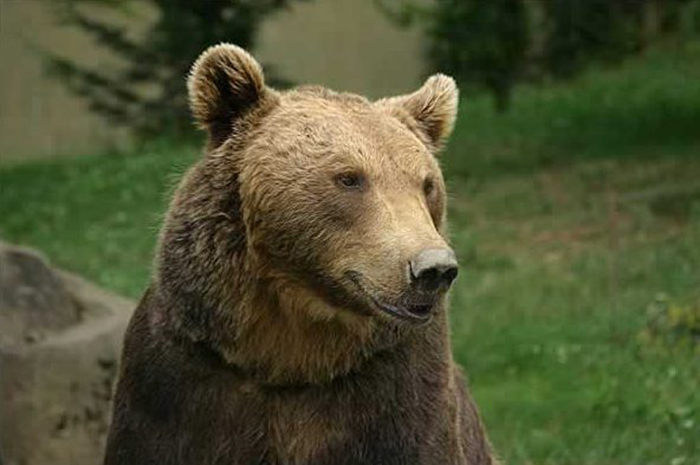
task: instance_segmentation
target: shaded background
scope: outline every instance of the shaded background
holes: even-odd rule
[[[697,35],[700,7],[697,1],[502,0],[494,1],[419,1],[310,0],[286,2],[262,17],[252,36],[252,50],[281,84],[316,83],[375,97],[408,92],[438,69],[456,75],[462,90],[460,114],[453,138],[441,159],[449,185],[451,235],[463,268],[451,298],[452,338],[456,358],[465,367],[495,446],[508,464],[700,464],[700,42]],[[136,300],[148,282],[155,238],[167,200],[182,172],[199,156],[202,137],[192,132],[186,118],[145,128],[121,123],[95,107],[95,87],[81,87],[81,70],[99,70],[112,77],[131,62],[76,22],[66,8],[75,7],[82,17],[117,30],[135,44],[147,43],[168,2],[0,0],[0,239],[41,249],[56,265],[82,275],[108,289]],[[158,89],[140,82],[146,96],[158,95]],[[197,52],[209,44],[191,43]],[[195,59],[182,52],[186,65]]]
[[[91,112],[87,105],[73,94],[47,70],[45,53],[50,52],[89,67],[117,67],[125,60],[107,47],[97,46],[89,33],[63,19],[62,8],[66,2],[45,0],[1,0],[0,5],[0,55],[4,64],[0,69],[0,156],[3,161],[25,160],[29,158],[80,155],[112,148],[126,148],[130,140],[127,132]],[[260,60],[270,64],[294,82],[322,84],[375,97],[391,93],[407,92],[418,85],[424,71],[418,29],[400,29],[370,1],[333,0],[316,2],[299,2],[266,18],[262,24],[255,53]],[[113,8],[108,1],[98,1],[79,6],[91,17],[124,29],[128,37],[139,41],[160,13],[150,2],[126,2],[129,8]]]

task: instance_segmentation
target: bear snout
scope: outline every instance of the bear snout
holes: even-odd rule
[[[454,252],[448,248],[430,248],[422,251],[409,260],[409,266],[412,285],[416,287],[420,291],[430,293],[449,288],[456,277],[458,273],[458,263]]]

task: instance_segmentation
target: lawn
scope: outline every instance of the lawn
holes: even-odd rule
[[[455,138],[442,159],[450,185],[451,236],[463,267],[452,297],[452,336],[456,358],[465,366],[495,445],[508,464],[649,464],[696,465],[700,459],[700,133],[700,44],[690,43],[683,46],[669,46],[614,70],[592,73],[571,84],[518,90],[511,114],[495,115],[485,97],[465,95]],[[169,193],[186,166],[199,155],[195,147],[170,143],[150,143],[134,154],[118,154],[27,164],[0,169],[0,238],[40,248],[56,263],[136,299],[147,284],[155,237]]]

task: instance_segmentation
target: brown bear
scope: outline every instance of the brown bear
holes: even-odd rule
[[[188,171],[175,194],[161,232],[152,281],[133,316],[126,336],[105,460],[105,465],[424,465],[491,464],[496,462],[475,406],[450,350],[445,295],[457,273],[457,261],[445,238],[445,187],[436,157],[454,124],[459,93],[452,78],[435,74],[415,93],[375,101],[318,87],[300,87],[283,93],[266,86],[260,65],[240,47],[224,44],[207,49],[194,64],[187,86],[194,119],[210,136],[204,157]]]

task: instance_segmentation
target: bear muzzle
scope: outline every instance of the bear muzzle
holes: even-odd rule
[[[429,248],[420,252],[410,259],[407,265],[408,282],[406,288],[397,296],[388,296],[381,292],[376,292],[363,277],[361,273],[355,272],[350,272],[346,274],[349,279],[374,308],[393,317],[408,321],[421,323],[428,320],[457,276],[458,272],[458,265],[454,252],[448,248]]]

